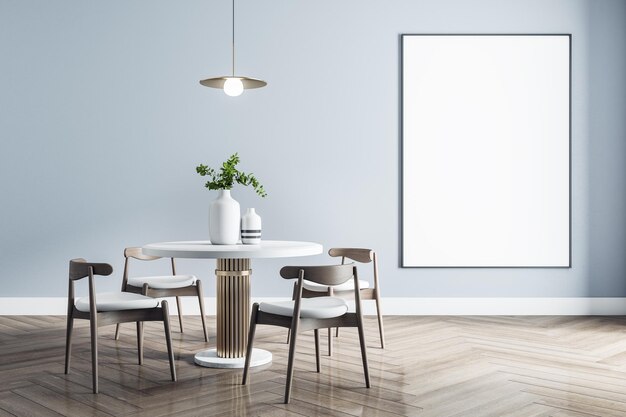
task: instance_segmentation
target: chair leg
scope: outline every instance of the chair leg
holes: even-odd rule
[[[318,373],[321,371],[320,360],[320,344],[319,329],[315,329],[314,331],[315,339],[315,343],[316,363],[316,369]]]
[[[290,400],[292,382],[293,378],[293,366],[295,355],[296,344],[298,332],[298,323],[299,321],[296,317],[293,321],[291,332],[291,337],[289,349],[288,365],[287,372],[285,393],[284,402],[286,404],[288,404]]]
[[[197,279],[196,283],[198,298],[200,310],[203,329],[204,334],[205,342],[209,342],[208,334],[207,330],[205,314],[203,294],[201,282]]]
[[[378,294],[377,294],[375,298],[376,307],[378,320],[379,333],[380,335],[381,348],[384,349],[385,341],[384,337],[383,320],[381,311],[380,306],[380,300]]]
[[[180,332],[183,333],[184,333],[183,323],[182,310],[180,298],[179,296],[176,296],[176,301],[178,313],[179,322],[180,328]]]
[[[174,364],[174,359],[172,345],[170,326],[169,317],[169,311],[167,301],[163,300],[161,304],[166,342],[167,346],[171,377],[172,381],[176,381],[176,372]]]
[[[363,326],[362,318],[359,318],[358,323],[358,331],[360,343],[361,353],[364,371],[365,380],[367,389],[372,385],[370,383],[370,379],[368,363],[367,357],[365,340]]]
[[[71,347],[73,331],[73,317],[70,315],[68,315],[67,320],[66,340],[65,361],[65,374],[69,374],[70,366]]]
[[[138,321],[137,323],[136,321],[137,333],[137,337],[138,357],[138,364],[141,365],[143,364],[143,322]]]
[[[297,284],[294,283],[294,285],[292,295],[292,301],[295,300],[296,300],[297,294]],[[291,333],[291,329],[288,329],[286,344],[290,344]]]
[[[332,356],[332,328],[328,328],[328,356]]]
[[[98,381],[98,354],[97,341],[98,333],[97,328],[97,324],[93,318],[90,322],[91,348],[92,370],[92,377],[93,393],[97,394],[99,390]]]
[[[336,331],[335,337],[339,337],[339,326],[338,328],[337,326]]]
[[[242,380],[242,385],[246,385],[253,348],[253,343],[257,321],[257,316],[259,305],[255,303],[252,310],[249,330],[247,347],[246,350],[246,355]]]

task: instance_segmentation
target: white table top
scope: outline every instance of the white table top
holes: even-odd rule
[[[321,244],[310,242],[288,241],[272,241],[262,240],[260,245],[245,245],[241,244],[233,245],[214,245],[207,241],[188,241],[153,243],[143,246],[142,252],[147,255],[164,257],[185,258],[200,258],[215,259],[220,258],[224,259],[229,258],[233,259],[244,258],[274,258],[307,256],[320,254],[324,251]]]

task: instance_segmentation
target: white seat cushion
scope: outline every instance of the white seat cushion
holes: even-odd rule
[[[138,294],[123,292],[118,292],[116,293],[100,293],[96,294],[96,305],[97,311],[111,311],[128,310],[148,308],[154,308],[159,306],[160,300],[155,298],[145,296]],[[77,310],[84,312],[90,312],[89,297],[80,297],[75,303]]]
[[[348,310],[348,305],[344,299],[336,297],[316,297],[314,298],[303,298],[301,301],[301,318],[313,318],[322,319],[343,316]],[[292,317],[295,301],[285,301],[283,302],[264,302],[260,303],[259,309],[264,312],[278,315]]]
[[[312,282],[304,279],[303,284],[304,288],[310,291],[319,292],[328,292],[329,286]],[[354,279],[352,278],[347,281],[341,284],[332,287],[334,291],[354,291]],[[369,282],[365,280],[359,280],[359,289],[369,288],[370,286]]]
[[[128,278],[128,284],[135,287],[142,287],[146,282],[150,288],[157,289],[168,289],[188,287],[195,284],[197,278],[193,275],[172,275],[168,276],[158,276],[136,277]]]

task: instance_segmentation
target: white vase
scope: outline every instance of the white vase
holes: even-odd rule
[[[210,204],[209,211],[209,235],[212,244],[225,245],[233,245],[238,243],[240,228],[240,204],[230,196],[230,190],[219,190],[218,197]]]
[[[246,213],[242,216],[241,223],[241,238],[243,244],[260,244],[261,240],[261,236],[262,224],[261,217],[256,213],[254,208],[247,208]]]

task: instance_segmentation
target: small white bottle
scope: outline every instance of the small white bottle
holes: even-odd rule
[[[241,239],[243,244],[260,244],[261,240],[262,223],[261,218],[256,212],[254,208],[247,208],[245,214],[241,217]]]

